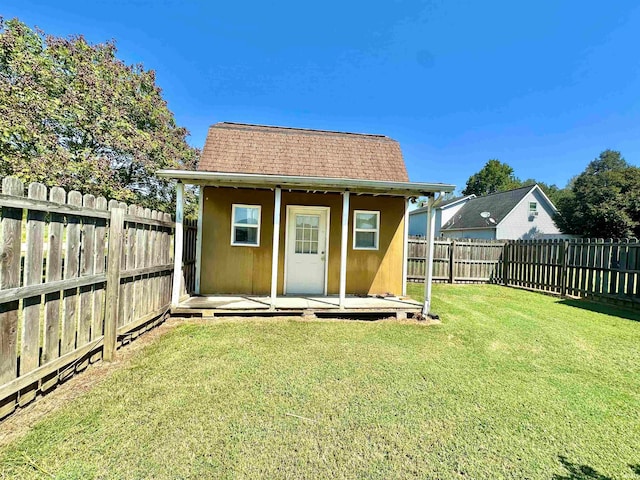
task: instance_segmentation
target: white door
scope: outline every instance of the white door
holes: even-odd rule
[[[286,279],[286,294],[324,294],[327,259],[327,243],[328,207],[297,207],[291,206],[288,208],[287,223]]]

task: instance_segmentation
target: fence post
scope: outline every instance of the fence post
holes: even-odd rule
[[[508,286],[508,282],[509,260],[509,252],[510,242],[508,241],[504,244],[503,251],[503,270],[502,274],[503,278],[503,282],[502,282],[504,286]]]
[[[455,283],[455,272],[454,270],[456,257],[455,256],[456,240],[452,239],[450,246],[449,267],[449,283],[451,284]]]
[[[561,256],[561,278],[560,280],[561,284],[560,295],[564,298],[567,294],[567,281],[568,257],[569,243],[566,239],[563,244]]]
[[[113,208],[110,213],[110,219],[108,243],[108,257],[107,274],[106,297],[105,301],[106,307],[104,333],[104,344],[103,357],[105,361],[112,361],[116,347],[117,334],[118,306],[118,299],[120,288],[120,273],[121,261],[122,241],[124,233],[124,210],[120,208]]]

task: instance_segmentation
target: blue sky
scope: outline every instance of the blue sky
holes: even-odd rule
[[[518,178],[531,178],[563,186],[605,148],[620,150],[629,163],[640,165],[640,4],[631,1],[535,2],[497,1],[343,1],[304,2],[298,1],[192,2],[169,0],[66,1],[5,0],[0,11],[5,18],[17,17],[54,35],[83,34],[93,43],[115,38],[121,58],[128,63],[141,63],[157,72],[157,80],[179,124],[190,129],[192,145],[202,147],[208,126],[219,121],[229,121],[384,134],[400,141],[412,181],[442,181],[463,188],[467,178],[493,157],[512,165]]]

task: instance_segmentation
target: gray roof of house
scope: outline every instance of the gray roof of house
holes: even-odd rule
[[[500,192],[470,199],[458,212],[455,216],[444,225],[441,230],[456,230],[470,228],[492,228],[499,224],[516,205],[530,192],[537,186],[535,185],[531,185],[504,192]],[[496,223],[488,223],[488,220],[481,216],[481,212],[490,212],[490,218],[494,219]]]
[[[455,197],[444,201],[439,204],[436,208],[442,208],[455,203],[468,199],[475,198],[474,194],[462,196]],[[410,215],[425,212],[427,211],[427,205],[416,209],[410,212]]]
[[[476,198],[475,194],[471,194],[471,195],[460,196],[449,199],[442,202],[438,205],[438,209],[460,201],[467,199]]]

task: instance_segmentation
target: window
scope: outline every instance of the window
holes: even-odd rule
[[[354,210],[354,238],[353,249],[370,250],[378,250],[380,211],[372,211]]]
[[[260,228],[261,206],[249,205],[233,204],[232,209],[232,218],[231,245],[238,246],[259,246],[260,234]]]
[[[529,202],[529,211],[532,212],[536,212],[537,210],[537,203],[535,202]]]
[[[316,214],[296,214],[295,241],[295,254],[318,254],[320,215]]]

